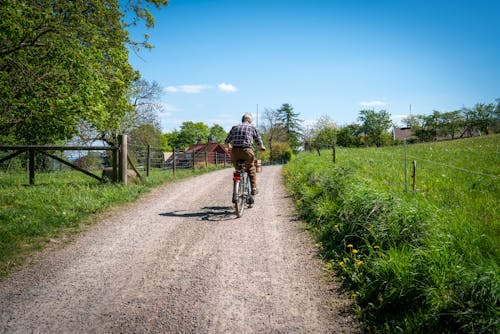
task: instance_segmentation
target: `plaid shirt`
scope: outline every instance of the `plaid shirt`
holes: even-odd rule
[[[257,145],[262,145],[262,140],[258,132],[253,125],[245,122],[238,125],[232,127],[224,143],[231,143],[235,147],[252,147],[254,139]]]

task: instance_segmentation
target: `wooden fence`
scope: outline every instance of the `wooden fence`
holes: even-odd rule
[[[0,151],[13,151],[12,153],[0,159],[0,164],[26,152],[28,153],[28,162],[29,184],[34,186],[35,182],[35,158],[36,154],[42,154],[98,180],[103,182],[103,177],[95,174],[50,152],[51,151],[112,151],[112,171],[111,180],[114,182],[121,182],[127,185],[128,181],[127,171],[129,162],[127,144],[127,135],[121,135],[119,138],[119,144],[115,146],[43,146],[33,145],[11,146],[0,146]],[[140,175],[133,164],[132,167],[140,177]]]

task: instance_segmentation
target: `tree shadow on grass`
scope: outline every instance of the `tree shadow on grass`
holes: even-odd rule
[[[227,206],[212,206],[210,207],[204,207],[198,212],[187,212],[183,210],[178,210],[170,212],[161,213],[160,216],[169,217],[177,217],[194,218],[198,218],[198,220],[211,221],[217,221],[230,220],[234,219],[235,213],[233,207]]]

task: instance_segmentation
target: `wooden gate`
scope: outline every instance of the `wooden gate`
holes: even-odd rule
[[[128,180],[127,175],[128,158],[127,147],[127,136],[123,134],[120,138],[120,145],[116,146],[39,146],[35,145],[13,146],[0,146],[0,151],[14,151],[14,152],[0,159],[0,163],[7,161],[23,153],[28,152],[28,158],[29,181],[30,185],[35,185],[35,154],[43,154],[89,176],[103,182],[103,178],[47,151],[78,151],[82,150],[89,151],[112,151],[112,161],[113,171],[111,179],[114,182],[120,181],[126,185]]]

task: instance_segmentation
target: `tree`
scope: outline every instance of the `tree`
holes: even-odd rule
[[[177,148],[183,150],[190,147],[192,145],[198,143],[206,143],[210,133],[209,127],[202,122],[195,123],[191,121],[187,121],[182,123],[180,131],[175,131],[171,134],[167,136],[168,144],[173,148]]]
[[[300,147],[301,129],[301,125],[300,125],[303,121],[298,118],[299,114],[293,111],[293,107],[288,103],[284,103],[277,111],[277,119],[280,123],[281,126],[285,129],[287,136],[288,141],[291,147],[295,151]]]
[[[439,123],[438,127],[439,131],[439,134],[445,137],[451,137],[451,139],[454,139],[456,134],[458,134],[459,130],[463,127],[463,119],[461,115],[461,110],[457,110],[455,111],[440,113],[439,118]]]
[[[150,82],[144,79],[139,79],[133,82],[127,94],[130,106],[124,114],[119,123],[120,132],[126,134],[131,134],[135,129],[144,125],[149,125],[156,130],[161,128],[158,115],[163,109],[162,105],[159,101],[163,90],[157,82]],[[87,143],[91,143],[97,140],[102,140],[109,143],[113,143],[117,135],[117,128],[99,131],[94,125],[85,120],[81,120],[78,125],[77,135],[73,138],[72,142],[79,142],[83,144]]]
[[[152,147],[163,150],[167,150],[167,141],[165,137],[162,133],[160,129],[156,127],[151,124],[143,124],[133,129],[130,134],[130,143],[134,146],[139,147],[143,150],[149,145]]]
[[[261,131],[266,142],[270,145],[274,142],[281,142],[286,141],[287,137],[286,130],[282,125],[279,119],[279,114],[278,110],[274,109],[268,109],[266,108],[264,112],[263,122],[261,122]]]
[[[416,129],[421,127],[423,125],[420,123],[420,119],[416,116],[414,115],[410,115],[402,119],[402,123],[403,123],[405,127],[410,128],[415,130]]]
[[[422,126],[414,131],[415,136],[421,141],[433,141],[437,139],[437,132],[438,124],[439,112],[435,111],[430,115],[418,115],[417,117],[422,125]]]
[[[361,125],[354,123],[344,126],[339,129],[336,137],[338,145],[344,147],[358,147],[362,146],[361,137],[363,130]]]
[[[127,127],[131,128],[146,124],[154,125],[156,128],[160,128],[158,117],[158,114],[163,111],[163,105],[159,102],[163,91],[160,85],[156,81],[150,82],[144,79],[140,79],[133,82],[130,90],[129,91],[130,97],[129,99],[133,109],[125,120],[131,122],[128,124],[123,124],[122,128],[126,129]]]
[[[323,114],[316,122],[314,126],[312,131],[313,135],[312,145],[318,149],[330,147],[336,142],[337,130],[337,126],[329,116]]]
[[[362,122],[361,126],[366,137],[368,144],[373,144],[378,147],[386,144],[387,133],[392,125],[392,122],[390,118],[390,115],[387,111],[383,110],[376,112],[373,110],[360,110],[358,120]]]
[[[69,139],[79,131],[81,121],[90,124],[99,132],[118,132],[123,117],[131,107],[127,99],[127,92],[131,84],[138,76],[129,63],[126,42],[138,47],[150,45],[146,42],[132,42],[124,27],[144,20],[149,27],[154,21],[148,9],[149,4],[158,7],[167,4],[167,0],[144,0],[127,1],[122,13],[117,0],[35,1],[10,0],[0,2],[0,98],[0,133],[15,137],[19,142],[29,144],[42,144]],[[131,12],[132,23],[125,23],[125,12]]]
[[[489,134],[490,126],[494,125],[495,105],[492,103],[487,104],[485,103],[477,103],[471,111],[470,109],[470,119],[474,127],[484,134]]]
[[[167,141],[160,129],[152,124],[142,124],[131,130],[129,138],[129,150],[130,158],[136,163],[140,163],[144,164],[146,160],[147,147],[150,146],[150,154],[155,158],[162,158],[162,152],[166,151],[168,150]]]
[[[223,127],[217,124],[214,124],[209,130],[209,137],[212,142],[216,142],[223,143],[225,140],[227,136],[227,132],[225,131]]]

